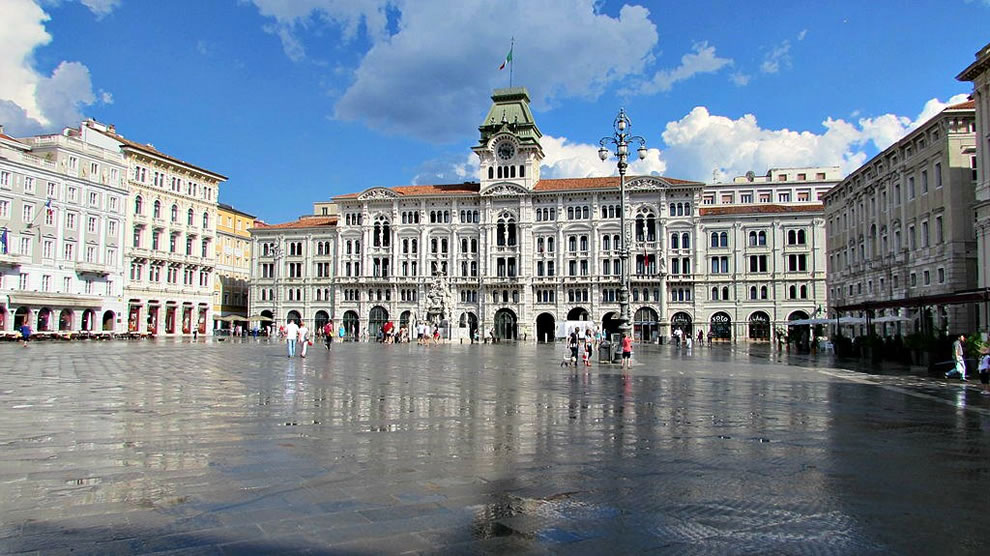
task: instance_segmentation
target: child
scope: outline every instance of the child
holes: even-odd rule
[[[585,346],[583,357],[583,362],[586,367],[591,367],[592,351],[593,347],[591,342],[589,338],[589,340]]]
[[[990,395],[990,351],[984,350],[981,356],[978,369],[979,373],[979,377],[983,387],[982,395]]]

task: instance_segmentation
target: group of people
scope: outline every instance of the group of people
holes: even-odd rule
[[[573,329],[567,338],[567,345],[570,353],[569,362],[573,367],[578,367],[579,355],[583,365],[587,367],[591,366],[594,351],[601,348],[607,341],[603,333],[597,329],[594,333],[589,329]],[[631,364],[632,344],[632,338],[623,333],[620,338],[621,356],[621,369],[629,368]]]
[[[672,340],[672,344],[678,347],[683,347],[689,349],[693,347],[694,341],[691,334],[680,328],[675,328],[671,334]],[[699,330],[697,334],[697,343],[700,345],[704,345],[706,336],[703,330]],[[709,330],[707,337],[707,342],[709,346],[711,346],[715,337],[714,330]]]

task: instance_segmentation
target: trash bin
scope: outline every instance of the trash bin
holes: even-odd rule
[[[599,363],[612,363],[612,344],[606,340],[605,340],[600,343],[599,348]]]

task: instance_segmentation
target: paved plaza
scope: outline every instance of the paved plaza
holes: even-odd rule
[[[903,374],[874,374],[831,368],[826,362],[744,346],[696,347],[691,353],[666,346],[646,346],[636,353],[636,366],[624,376],[617,367],[561,368],[562,347],[522,345],[335,345],[331,353],[316,345],[306,359],[287,359],[282,344],[204,340],[197,343],[161,341],[0,344],[0,552],[57,554],[424,553],[824,553],[841,554],[904,553],[986,554],[990,505],[990,396],[980,396],[978,386]]]

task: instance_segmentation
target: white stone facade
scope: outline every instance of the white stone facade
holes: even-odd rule
[[[117,332],[121,330],[123,281],[122,249],[125,224],[124,206],[127,197],[125,160],[118,150],[90,141],[80,129],[66,129],[62,134],[44,135],[16,140],[0,132],[0,225],[6,232],[6,249],[0,247],[0,330],[10,332],[26,321],[34,332]]]
[[[331,235],[336,247],[332,280],[314,278],[310,261],[302,261],[308,289],[332,286],[331,314],[351,335],[373,337],[382,323],[409,324],[427,318],[426,295],[438,272],[449,277],[453,303],[451,337],[468,338],[476,328],[482,337],[493,330],[498,338],[551,340],[578,320],[590,329],[615,330],[618,314],[620,211],[619,178],[540,179],[541,135],[530,112],[525,88],[498,90],[481,129],[481,140],[474,150],[480,160],[480,181],[447,185],[377,188],[333,198],[341,213]],[[627,177],[630,296],[636,339],[647,342],[669,337],[674,328],[715,333],[719,338],[768,340],[774,325],[810,315],[826,305],[822,194],[839,180],[837,167],[774,169],[766,176],[739,178],[730,184],[706,184],[657,176]],[[252,279],[252,303],[273,282],[258,271],[265,241],[291,242],[298,230],[255,229],[255,272]],[[297,307],[308,320],[318,307]],[[277,294],[281,300],[287,294],[282,286]]]

